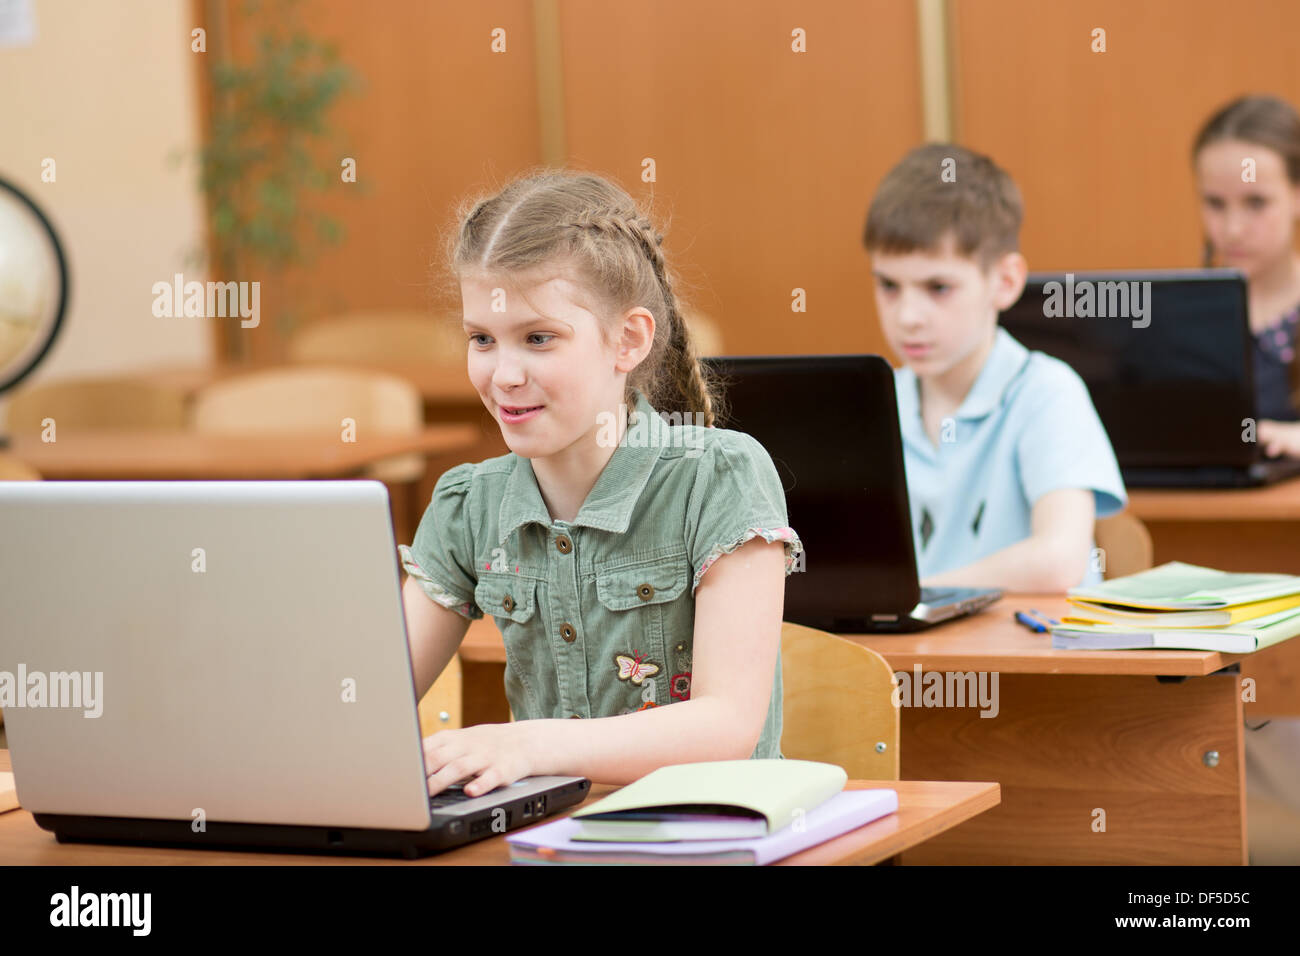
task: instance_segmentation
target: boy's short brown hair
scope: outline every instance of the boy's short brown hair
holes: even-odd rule
[[[866,250],[903,254],[936,249],[950,233],[960,254],[975,258],[985,270],[1001,255],[1018,251],[1018,235],[1024,211],[1019,190],[1010,176],[987,157],[953,144],[931,143],[912,150],[884,176],[868,210],[863,239]]]

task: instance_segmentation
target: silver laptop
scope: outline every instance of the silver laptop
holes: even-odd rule
[[[20,803],[61,840],[131,842],[420,856],[524,826],[585,798],[590,782],[580,777],[532,777],[473,799],[456,788],[429,798],[387,490],[374,480],[295,482],[0,482],[0,696]]]

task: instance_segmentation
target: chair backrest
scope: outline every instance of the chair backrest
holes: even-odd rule
[[[204,433],[233,434],[264,434],[289,431],[331,431],[342,436],[345,418],[354,421],[358,437],[368,433],[406,433],[420,430],[423,425],[423,403],[415,386],[395,375],[362,369],[284,366],[226,378],[203,388],[196,397],[193,412],[193,428]],[[423,473],[424,460],[414,453],[374,464],[367,472],[368,476],[386,482],[414,481]]]
[[[1108,579],[1125,576],[1153,567],[1153,546],[1151,537],[1143,522],[1130,512],[1126,511],[1095,522],[1094,539],[1103,559],[1103,578]]]
[[[886,660],[875,651],[826,632],[787,622],[782,625],[783,726],[781,748],[784,757],[826,762],[844,767],[850,779],[899,780],[899,709],[893,705],[894,675]]]
[[[414,310],[376,310],[346,314],[304,325],[291,338],[287,347],[289,360],[294,363],[387,364],[459,364],[465,362],[467,343],[458,318],[438,317]]]
[[[42,480],[41,474],[25,462],[12,456],[0,454],[0,481],[37,481]]]
[[[70,429],[75,431],[118,428],[183,428],[187,419],[187,397],[183,390],[124,379],[85,378],[59,381],[37,385],[17,391],[8,399],[6,420],[8,433],[19,435],[38,435],[44,419],[53,419],[58,430]]]
[[[352,418],[359,428],[384,433],[405,433],[422,427],[422,402],[418,390],[404,379],[385,373],[362,369],[285,366],[232,376],[208,385],[197,394],[193,411],[194,428],[205,432],[234,434],[323,430],[341,431],[343,418]]]

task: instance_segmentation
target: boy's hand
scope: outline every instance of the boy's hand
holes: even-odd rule
[[[448,786],[472,778],[463,788],[468,797],[479,796],[499,786],[508,785],[532,773],[530,750],[519,722],[476,725],[467,728],[441,731],[423,739],[429,796],[437,794]]]
[[[1259,420],[1257,430],[1257,439],[1264,449],[1265,455],[1269,457],[1285,456],[1290,457],[1300,457],[1300,422],[1282,422],[1271,420]]]

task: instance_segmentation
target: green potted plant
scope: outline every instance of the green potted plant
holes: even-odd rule
[[[309,264],[320,246],[343,241],[342,224],[318,211],[319,194],[340,180],[339,167],[320,164],[317,158],[335,137],[326,120],[342,93],[360,85],[355,71],[340,62],[334,45],[321,42],[302,30],[295,17],[296,0],[283,0],[268,7],[253,1],[245,6],[245,22],[256,27],[252,56],[245,63],[230,60],[228,50],[217,50],[209,66],[213,106],[206,138],[198,153],[200,186],[207,200],[213,246],[210,257],[212,278],[221,281],[267,278],[277,293],[272,325],[282,338],[293,331],[303,310],[305,296],[289,296],[282,286],[287,268]],[[226,360],[243,361],[249,356],[249,343],[236,318],[227,318],[222,337]]]

